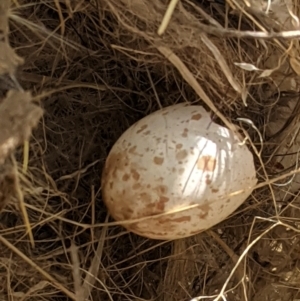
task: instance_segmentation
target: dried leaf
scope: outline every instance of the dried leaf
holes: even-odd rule
[[[245,106],[246,108],[247,106],[247,99],[248,95],[248,91],[246,88],[242,90],[241,96],[243,103]]]
[[[276,69],[267,69],[263,71],[259,76],[259,78],[267,77],[271,75],[275,70]]]
[[[244,70],[249,71],[258,71],[261,69],[259,69],[255,66],[253,64],[243,63],[235,63],[233,64],[239,67]]]

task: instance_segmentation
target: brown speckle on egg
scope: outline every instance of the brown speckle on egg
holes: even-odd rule
[[[139,195],[141,201],[145,204],[148,204],[146,203],[150,204],[152,202],[152,198],[151,195],[147,194],[149,193],[143,192]]]
[[[202,212],[198,215],[200,219],[205,219],[208,215],[209,213],[212,209],[210,205],[209,204],[205,204],[203,205],[198,207]]]
[[[137,147],[138,146],[133,146],[127,151],[131,154],[134,154]]]
[[[142,187],[140,183],[135,183],[132,187],[133,190],[137,190],[141,188]]]
[[[194,114],[191,118],[191,120],[193,120],[197,121],[201,119],[202,116],[199,112],[198,114]]]
[[[210,156],[201,156],[197,161],[197,168],[200,170],[205,171],[209,171],[211,172],[215,170],[216,166],[216,159],[214,157]]]
[[[204,219],[208,216],[208,212],[204,212],[202,213],[201,213],[198,215],[200,219]]]
[[[186,138],[188,135],[188,130],[189,129],[185,128],[182,134],[182,137]]]
[[[180,223],[189,222],[191,221],[191,217],[187,215],[186,216],[176,217],[170,218],[166,218],[164,219],[164,223],[171,223],[169,222],[173,223],[171,222],[176,223]]]
[[[145,130],[148,126],[147,124],[143,125],[141,127],[137,132],[137,134],[138,134]]]
[[[187,222],[191,221],[191,217],[189,216],[181,216],[183,217],[175,218],[170,219],[170,221],[177,223]]]
[[[127,220],[131,219],[131,217],[133,212],[134,211],[129,208],[125,207],[123,207],[122,210],[122,215],[123,215],[122,219]]]
[[[154,157],[153,160],[154,164],[158,165],[162,165],[164,161],[164,158],[162,157]]]
[[[123,152],[121,153],[110,154],[106,162],[103,173],[104,174],[106,175],[105,178],[112,176],[112,178],[116,178],[117,176],[117,171],[123,171],[126,167],[128,163],[128,158]]]
[[[168,191],[168,187],[165,185],[159,185],[157,188],[158,193],[161,194],[166,194]]]
[[[165,209],[165,205],[169,200],[169,198],[164,196],[160,196],[158,201],[157,204],[157,209],[161,211],[159,212],[163,212]]]
[[[140,177],[140,175],[135,169],[131,169],[131,173],[134,180],[138,181]]]
[[[130,177],[130,175],[128,174],[124,174],[122,178],[123,181],[128,181]]]
[[[176,154],[176,158],[179,162],[180,159],[180,161],[184,159],[188,156],[188,152],[185,150],[181,150]]]
[[[184,173],[185,169],[184,168],[180,168],[179,171],[179,175],[182,175]]]

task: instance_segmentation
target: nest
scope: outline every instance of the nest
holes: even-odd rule
[[[298,134],[300,111],[298,103],[300,64],[298,49],[299,5],[297,0],[264,2],[236,0],[218,1],[192,0],[173,1],[159,0],[96,0],[56,1],[2,0],[0,4],[0,162],[0,255],[0,300],[92,300],[194,300],[295,300],[299,294],[300,269],[299,221]],[[130,233],[110,219],[101,198],[100,178],[107,154],[120,135],[135,122],[159,108],[184,101],[202,105],[215,114],[215,120],[224,125],[241,129],[254,156],[259,182],[251,197],[226,220],[206,232],[184,239],[170,242],[150,240]]]

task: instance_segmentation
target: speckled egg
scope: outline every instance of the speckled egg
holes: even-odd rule
[[[138,121],[122,134],[112,148],[107,158],[102,177],[102,191],[103,199],[112,217],[117,221],[126,221],[134,219],[142,219],[133,223],[126,223],[122,225],[130,231],[142,236],[153,239],[170,240],[187,237],[203,231],[217,224],[225,219],[237,209],[247,198],[251,193],[257,181],[255,168],[252,154],[245,144],[240,143],[239,139],[230,130],[213,122],[204,107],[185,104],[177,104],[157,111]]]

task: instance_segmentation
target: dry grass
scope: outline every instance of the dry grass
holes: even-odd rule
[[[292,78],[298,87],[298,75],[297,32],[278,23],[274,14],[264,15],[256,5],[248,8],[239,1],[228,1],[228,6],[208,1],[178,1],[169,21],[164,17],[170,2],[162,0],[76,0],[72,1],[46,0],[33,2],[29,0],[2,0],[0,7],[0,88],[1,92],[0,115],[0,189],[0,210],[3,206],[0,219],[0,300],[77,300],[157,300],[161,301],[210,300],[295,300],[299,298],[300,265],[299,260],[299,192],[289,192],[289,183],[282,186],[274,185],[288,180],[295,171],[295,167],[279,174],[274,167],[275,149],[291,134],[295,133],[300,115],[298,106],[293,109],[294,113],[277,135],[268,135],[267,128],[278,108],[282,115],[288,99],[299,96],[297,92],[282,95]],[[217,121],[233,128],[242,127],[249,137],[249,146],[255,155],[259,184],[251,197],[228,219],[207,232],[180,241],[168,242],[148,240],[130,233],[109,218],[101,199],[100,183],[101,171],[110,148],[120,135],[134,122],[159,108],[182,101],[187,101],[201,104],[215,112]],[[274,52],[289,65],[283,70],[275,70],[279,60],[268,62]],[[292,11],[297,17],[300,8],[296,0]],[[274,197],[279,191],[285,195],[279,202]]]

